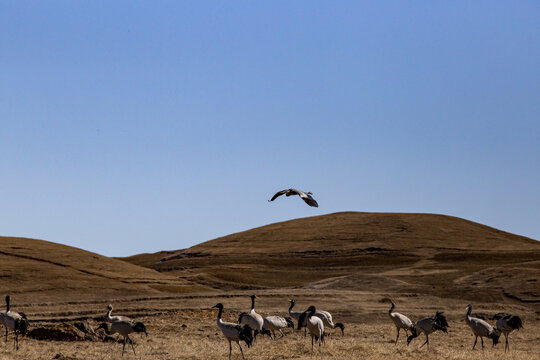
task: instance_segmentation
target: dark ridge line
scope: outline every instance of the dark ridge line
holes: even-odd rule
[[[105,321],[105,315],[96,315],[92,316],[84,316],[68,317],[56,318],[58,317],[50,318],[42,318],[30,319],[30,323],[63,323],[77,321],[89,320],[93,320],[98,322]],[[167,314],[178,312],[178,309],[172,309],[168,310],[162,310],[153,312],[141,313],[126,313],[128,317],[137,318]]]
[[[51,302],[31,303],[19,303],[18,306],[31,307],[33,306],[42,307],[64,305],[89,305],[93,304],[122,303],[152,301],[157,300],[161,301],[187,299],[185,300],[215,298],[231,298],[244,297],[250,295],[251,291],[247,291],[232,293],[218,293],[214,292],[208,293],[202,293],[180,294],[173,296],[154,296],[130,298],[111,299],[107,301],[100,300],[78,301]],[[282,294],[268,294],[264,293],[262,294],[258,294],[258,296],[269,298],[275,298],[289,296]],[[320,292],[313,295],[300,295],[303,297],[335,296],[332,293]],[[300,287],[296,288],[287,288],[292,291],[300,289]],[[269,289],[260,289],[264,291]]]
[[[510,294],[503,290],[503,295],[508,298],[524,303],[540,303],[540,300],[527,299],[523,299],[517,296]]]
[[[78,269],[70,265],[59,263],[52,261],[44,259],[37,258],[26,255],[17,254],[9,253],[4,251],[0,251],[1,255],[9,256],[26,259],[46,263],[51,264],[57,266],[68,268],[83,273],[87,275],[91,275],[111,280],[113,280],[128,284],[130,282],[111,277],[100,274],[91,272],[86,270]]]

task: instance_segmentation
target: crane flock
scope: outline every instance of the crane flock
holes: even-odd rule
[[[256,295],[250,295],[251,305],[250,311],[241,313],[238,319],[238,323],[224,322],[222,318],[224,306],[221,302],[213,307],[218,309],[217,320],[217,326],[229,343],[229,360],[232,355],[232,341],[238,345],[243,359],[245,359],[244,352],[240,342],[244,342],[248,348],[254,346],[255,338],[258,334],[268,335],[274,341],[285,337],[283,330],[290,328],[299,330],[305,327],[311,338],[311,352],[314,353],[314,345],[317,344],[321,355],[328,329],[333,328],[340,328],[344,336],[344,325],[340,323],[334,323],[330,312],[317,309],[315,305],[311,305],[303,312],[296,312],[292,310],[296,303],[293,299],[289,300],[288,316],[271,315],[263,317],[255,311],[255,303]],[[466,306],[465,322],[470,328],[475,338],[472,349],[474,350],[479,336],[483,351],[484,347],[483,341],[484,337],[491,339],[494,347],[498,342],[501,334],[505,336],[506,341],[504,351],[510,351],[508,336],[511,333],[524,327],[520,316],[508,314],[497,314],[492,319],[497,321],[495,326],[490,325],[487,321],[471,315],[472,305]],[[392,301],[388,314],[397,331],[396,339],[392,342],[397,345],[401,328],[406,331],[407,339],[407,346],[422,333],[427,338],[420,348],[426,345],[429,350],[429,335],[437,331],[448,332],[449,324],[442,311],[437,311],[433,316],[422,318],[415,323],[406,316],[394,311],[396,304]],[[129,335],[133,333],[143,333],[148,337],[147,330],[145,324],[125,316],[112,315],[113,307],[108,305],[105,317],[106,321],[100,324],[97,330],[102,329],[107,335],[118,334],[123,336],[122,358],[124,356],[126,344],[132,348],[134,355],[136,355],[134,344]],[[19,336],[27,333],[29,326],[29,321],[24,313],[11,310],[10,303],[10,295],[6,296],[6,311],[0,313],[0,323],[5,326],[5,339],[7,344],[9,330],[14,333],[14,347],[19,350]],[[276,338],[275,331],[279,332],[282,337]],[[297,322],[296,327],[292,319]]]

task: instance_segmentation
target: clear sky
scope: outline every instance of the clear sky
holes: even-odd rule
[[[221,236],[278,221],[340,211],[411,212],[439,213],[461,217],[540,240],[540,2],[536,1],[58,1],[0,1],[0,235],[40,238],[114,256],[183,248]],[[266,201],[274,192],[291,186],[313,192],[321,207],[312,209],[297,198],[280,198],[271,204]]]

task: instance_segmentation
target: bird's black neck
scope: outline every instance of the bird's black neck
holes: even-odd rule
[[[9,312],[10,310],[10,297],[8,296],[6,296],[6,312]]]
[[[293,301],[291,301],[289,309],[289,311],[290,313],[295,305],[295,302]]]
[[[221,319],[223,310],[223,307],[219,307],[219,310],[217,318],[218,320]]]
[[[255,305],[255,297],[252,297],[251,299],[252,301],[251,310],[253,310]]]

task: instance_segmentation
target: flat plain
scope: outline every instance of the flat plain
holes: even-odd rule
[[[430,214],[380,214],[347,212],[295,220],[270,225],[223,237],[187,249],[139,255],[121,259],[109,258],[77,249],[40,240],[0,237],[0,272],[3,294],[11,294],[14,310],[26,312],[31,321],[31,329],[85,320],[95,329],[104,318],[107,304],[113,304],[117,315],[126,315],[144,322],[148,328],[149,338],[134,333],[137,355],[126,349],[125,359],[228,359],[228,344],[216,325],[217,310],[212,308],[218,301],[225,305],[225,319],[235,321],[240,312],[249,310],[251,294],[257,294],[256,311],[263,315],[286,315],[290,298],[296,299],[295,311],[302,311],[310,305],[332,312],[335,321],[343,322],[346,327],[344,337],[336,330],[331,330],[321,352],[311,353],[311,342],[302,331],[287,329],[285,337],[276,341],[260,337],[252,348],[244,347],[246,359],[306,359],[310,358],[369,359],[422,357],[429,359],[539,359],[540,348],[540,245],[537,241],[457,218]],[[0,343],[0,359],[121,359],[122,344],[113,342],[36,340],[25,336],[18,351],[13,350],[11,335],[8,344]],[[465,306],[473,304],[473,312],[488,318],[499,312],[516,314],[523,318],[524,328],[510,335],[511,352],[504,355],[504,341],[492,349],[490,341],[485,341],[485,350],[471,350],[474,337],[464,321]],[[396,310],[415,321],[441,310],[447,315],[450,325],[448,334],[438,332],[430,335],[430,347],[418,348],[424,341],[423,334],[408,346],[403,334],[394,346],[396,330],[387,315],[391,299],[397,304]],[[233,344],[233,359],[242,359],[238,347]]]

